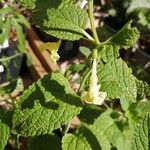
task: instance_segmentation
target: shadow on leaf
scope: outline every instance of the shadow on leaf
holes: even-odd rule
[[[50,79],[46,79],[51,77],[49,76],[45,76],[43,80],[39,81],[39,82],[34,84],[33,86],[35,86],[34,90],[30,93],[28,97],[25,97],[25,101],[24,99],[21,105],[21,109],[25,109],[27,108],[32,109],[36,103],[40,103],[41,106],[45,108],[55,110],[59,109],[59,106],[60,108],[62,104],[60,104],[60,102],[67,103],[71,105],[82,107],[82,103],[79,97],[75,96],[76,95],[67,94],[64,88],[66,88],[60,84],[56,81],[54,80],[50,80],[49,84],[48,81]]]

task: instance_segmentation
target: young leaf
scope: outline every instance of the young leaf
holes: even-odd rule
[[[108,95],[109,97],[114,99],[115,98],[124,99],[122,100],[134,102],[136,101],[137,93],[136,79],[132,74],[132,72],[130,68],[120,59],[115,59],[106,63],[106,65],[98,72],[99,82],[100,82],[102,91],[105,91]]]
[[[139,123],[138,127],[135,129],[134,134],[132,141],[132,145],[131,150],[149,150],[150,146],[150,115],[149,113],[143,117]]]
[[[54,134],[46,134],[48,135],[43,135],[32,137],[31,138],[29,141],[28,147],[30,148],[27,150],[46,150],[50,149],[55,150],[61,150],[61,142],[59,138],[59,137]]]
[[[118,32],[103,44],[99,46],[99,57],[103,59],[103,61],[108,62],[106,61],[116,58],[120,57],[119,56],[119,50],[122,48],[129,48],[133,46],[134,46],[134,45],[138,39],[139,38],[139,34],[138,30],[134,27],[131,27],[131,22],[128,23]]]
[[[71,6],[65,6],[59,9],[50,9],[45,13],[47,13],[47,17],[44,20],[40,21],[39,22],[39,18],[42,16],[38,16],[38,14],[40,15],[42,14],[36,13],[34,14],[33,19],[34,23],[42,30],[47,33],[58,38],[75,41],[73,40],[79,40],[84,34],[84,29],[87,23],[88,17],[88,16],[85,10],[80,9],[80,8],[73,5],[69,5]]]
[[[0,150],[4,150],[4,149],[6,145],[10,134],[10,130],[8,125],[5,123],[4,118],[5,112],[4,111],[0,109]]]
[[[135,45],[135,44],[139,37],[139,33],[137,29],[137,28],[131,26],[131,22],[128,23],[118,32],[111,38],[110,38],[109,42],[111,42],[116,45],[117,45],[121,48],[129,48]]]
[[[62,74],[56,72],[46,76],[43,79],[39,80],[30,86],[23,94],[20,98],[20,100],[14,114],[13,119],[13,123],[15,128],[18,132],[19,133],[25,136],[31,136],[51,133],[53,130],[58,128],[62,125],[63,125],[69,121],[80,112],[82,105],[80,98],[75,95],[70,88],[69,84]]]

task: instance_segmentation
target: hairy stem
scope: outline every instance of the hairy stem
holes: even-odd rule
[[[69,131],[70,127],[71,120],[66,126],[63,132],[63,136],[64,135]]]
[[[91,73],[91,68],[85,75],[82,80],[80,86],[78,90],[78,92],[79,94],[82,90],[84,86],[86,81]]]
[[[100,43],[95,27],[94,22],[93,7],[93,0],[89,0],[88,3],[89,15],[91,27],[91,31],[92,29],[94,39],[97,44],[101,44]]]

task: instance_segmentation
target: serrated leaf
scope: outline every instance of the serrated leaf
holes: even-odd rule
[[[145,82],[138,80],[136,81],[137,87],[137,100],[142,100],[146,98],[148,96],[150,96],[150,86]]]
[[[99,49],[99,57],[103,59],[104,62],[108,62],[107,61],[112,59],[120,57],[119,56],[119,51],[120,47],[117,45],[111,43],[107,43],[105,44],[100,46]]]
[[[137,111],[138,115],[139,116],[143,116],[148,113],[150,113],[150,101],[139,101],[137,104],[136,108],[135,106],[135,111]]]
[[[84,132],[85,135],[88,139],[91,145],[92,149],[97,149],[106,150],[110,150],[111,148],[109,140],[107,138],[100,129],[99,126],[98,124],[98,126],[93,124],[94,125],[90,125],[87,129],[86,131],[83,127],[83,129],[82,133],[84,130],[85,134]]]
[[[148,114],[144,116],[140,121],[137,128],[135,129],[133,138],[132,143],[132,145],[131,150],[149,150],[150,148],[150,114]]]
[[[119,50],[122,48],[128,48],[133,47],[139,37],[139,33],[137,29],[138,28],[132,27],[131,26],[131,22],[127,23],[124,27],[108,40],[103,44],[100,45],[98,49],[99,51],[99,57],[102,58],[104,62],[108,62],[106,61],[116,58],[118,58],[120,54],[119,55]]]
[[[136,101],[137,94],[136,79],[132,74],[132,72],[131,70],[126,64],[122,59],[115,59],[106,63],[106,64],[98,73],[99,83],[100,81],[101,86],[101,90],[106,92],[110,98],[114,99],[115,98],[124,99],[122,100],[134,102]]]
[[[34,23],[42,30],[47,33],[58,38],[75,41],[73,40],[78,40],[84,35],[84,31],[83,30],[87,24],[88,16],[85,10],[80,9],[80,8],[73,5],[69,5],[71,6],[66,6],[62,7],[59,9],[51,9],[47,10],[45,19],[42,21],[39,20],[41,14],[37,13],[34,14],[33,19]]]
[[[110,144],[106,137],[102,133],[98,128],[98,125],[97,127],[93,125],[91,126],[84,126],[82,125],[73,136],[73,134],[67,134],[67,135],[63,137],[63,142],[62,146],[63,150],[70,150],[68,149],[76,150],[80,150],[82,148],[84,150],[110,150]]]
[[[54,134],[48,134],[50,135],[46,134],[48,135],[39,135],[41,136],[32,137],[29,141],[28,147],[29,149],[27,150],[51,150],[49,149],[56,150],[61,150],[61,142],[59,138],[59,137]]]
[[[5,123],[4,118],[5,112],[4,111],[0,109],[0,150],[4,150],[4,149],[6,145],[10,134],[10,130],[8,125]]]
[[[121,48],[129,48],[133,46],[134,46],[134,45],[138,39],[139,37],[139,33],[136,27],[131,27],[131,22],[128,23],[119,31],[112,37],[109,41],[116,45],[117,45]]]
[[[101,135],[104,135],[104,138],[108,139],[106,141],[110,143],[114,146],[117,146],[119,138],[119,137],[123,136],[121,129],[122,129],[122,125],[119,126],[119,122],[115,121],[120,115],[116,112],[110,111],[112,110],[107,110],[107,111],[102,113],[102,110],[100,108],[93,106],[87,106],[83,108],[79,116],[79,117],[84,124],[86,123],[86,127],[96,136],[94,137],[99,137],[100,139],[98,141],[103,142],[103,140],[101,141]],[[96,147],[92,149],[96,149],[98,147]],[[92,142],[95,143],[95,141]],[[97,131],[94,131],[95,130]]]
[[[69,149],[74,150],[92,150],[88,142],[84,136],[80,135],[67,134],[63,137],[62,142],[62,150],[71,150]]]
[[[145,8],[144,9],[146,8],[149,9],[150,7],[150,0],[132,0],[128,8],[127,13],[130,13],[137,9]]]
[[[23,94],[20,98],[20,100],[14,114],[13,121],[14,126],[17,131],[21,134],[25,136],[31,136],[51,133],[53,130],[58,128],[62,125],[63,125],[69,121],[80,112],[82,105],[80,98],[75,95],[70,88],[69,84],[62,74],[58,73],[53,73],[51,74],[46,76],[42,79],[36,82],[29,87]]]

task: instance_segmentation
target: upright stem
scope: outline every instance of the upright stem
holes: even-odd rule
[[[92,33],[93,31],[93,36],[97,44],[101,44],[100,43],[95,27],[94,22],[93,7],[93,0],[88,0],[88,3],[89,15],[91,27]]]
[[[78,90],[78,93],[82,92],[82,90],[84,86],[86,81],[91,73],[91,68],[85,75],[82,80],[80,86]]]

